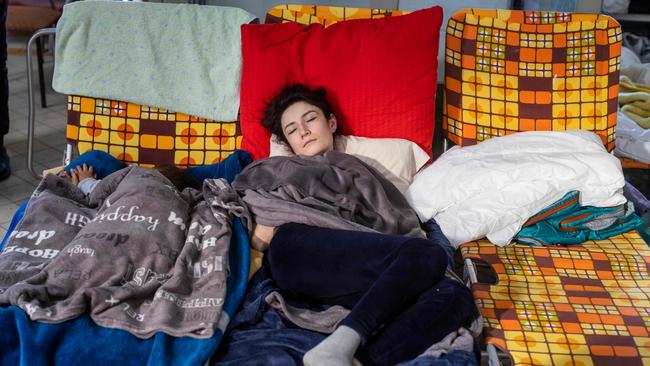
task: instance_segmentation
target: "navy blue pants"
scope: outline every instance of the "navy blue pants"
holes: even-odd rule
[[[361,335],[362,345],[356,355],[364,365],[392,365],[415,357],[451,332],[458,329],[471,315],[474,305],[471,292],[462,284],[444,277],[448,261],[445,250],[431,240],[361,232],[320,228],[292,223],[279,226],[264,259],[272,276],[283,295],[293,299],[329,305],[342,305],[352,311],[341,323],[352,328]]]

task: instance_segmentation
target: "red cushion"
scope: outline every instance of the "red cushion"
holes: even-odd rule
[[[260,124],[265,105],[287,85],[299,82],[311,87],[322,86],[328,91],[328,98],[334,107],[342,134],[367,137],[404,138],[415,142],[430,154],[434,125],[439,30],[442,22],[442,9],[438,6],[401,16],[370,20],[366,19],[343,21],[326,28],[319,24],[305,26],[294,23],[242,25],[242,41],[243,63],[241,89],[240,120],[243,137],[241,148],[251,153],[255,159],[269,156],[269,134]]]

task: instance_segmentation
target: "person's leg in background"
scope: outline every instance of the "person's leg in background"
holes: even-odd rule
[[[7,18],[8,0],[2,0],[0,19],[0,181],[9,177],[11,173],[9,157],[4,146],[4,137],[9,131],[9,112],[8,99],[9,95],[7,63],[7,42],[6,38],[7,34],[6,25]]]

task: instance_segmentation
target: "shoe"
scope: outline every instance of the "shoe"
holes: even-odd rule
[[[4,147],[0,147],[0,181],[7,179],[11,174],[10,164],[10,160],[8,156]]]

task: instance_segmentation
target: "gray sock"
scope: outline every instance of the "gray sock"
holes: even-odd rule
[[[303,360],[305,366],[350,366],[354,365],[354,355],[360,343],[360,337],[358,333],[350,327],[344,326],[340,326],[330,335],[320,343],[305,354]]]

